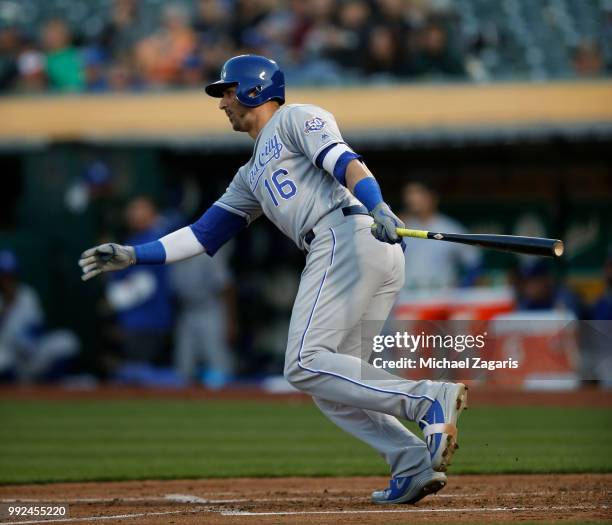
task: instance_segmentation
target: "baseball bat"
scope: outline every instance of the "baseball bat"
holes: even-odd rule
[[[397,228],[398,235],[406,237],[453,242],[510,252],[534,255],[553,257],[557,258],[562,256],[564,252],[564,244],[562,240],[544,238],[519,236],[488,234],[464,234],[431,232],[427,231],[402,228]]]

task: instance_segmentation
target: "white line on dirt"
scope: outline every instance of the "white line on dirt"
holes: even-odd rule
[[[382,509],[343,510],[335,511],[289,511],[271,512],[227,511],[221,509],[202,508],[165,511],[132,513],[103,516],[73,517],[39,520],[5,522],[1,525],[30,525],[50,523],[87,522],[104,521],[115,519],[126,519],[207,512],[225,516],[243,516],[247,517],[262,516],[318,515],[351,514],[411,513],[431,513],[516,512],[521,511],[538,512],[554,510],[562,511],[577,510],[604,510],[609,508],[605,505],[578,505],[574,506],[516,507],[436,508]],[[215,500],[208,500],[187,494],[169,494],[162,498],[105,498],[104,501],[166,501],[191,504],[212,504]],[[81,498],[80,501],[99,502],[103,498]],[[275,499],[252,499],[239,501],[275,501]],[[218,502],[233,502],[237,500],[216,500]],[[74,502],[75,500],[64,500]]]
[[[118,503],[123,502],[134,502],[157,501],[166,501],[165,498],[154,497],[150,498],[146,497],[122,497],[112,498],[114,497],[106,498],[60,498],[51,497],[47,498],[14,498],[0,499],[0,503],[28,503],[47,502],[51,501],[57,503],[93,503],[116,502]]]
[[[112,503],[171,502],[180,503],[203,504],[243,503],[254,502],[289,501],[307,501],[326,496],[329,494],[317,492],[309,492],[311,497],[289,496],[273,496],[262,498],[209,499],[189,494],[167,494],[162,497],[118,497],[96,498],[56,498],[52,497],[46,498],[0,498],[0,503],[14,503],[18,502],[27,503],[52,501],[56,503]],[[495,493],[495,496],[506,497],[555,496],[560,492],[546,491],[540,492],[515,492]],[[444,498],[448,499],[459,498],[469,499],[490,496],[486,494],[480,493],[448,494],[435,494],[435,498]],[[355,494],[351,496],[333,496],[333,500],[351,500],[363,496],[363,494]],[[241,494],[237,492],[222,492],[217,493],[207,493],[208,496],[218,495]],[[594,492],[587,490],[573,490],[571,494],[581,494]],[[291,491],[298,494],[307,493],[307,491]],[[612,494],[612,490],[605,493]]]
[[[337,514],[390,513],[451,513],[456,512],[460,513],[473,512],[494,512],[541,511],[560,510],[558,511],[577,510],[600,510],[607,509],[607,506],[552,506],[548,507],[518,507],[466,508],[428,509],[422,508],[414,509],[358,510],[318,511],[255,512],[241,511],[221,511],[220,514],[224,516],[270,516],[293,515],[318,515]]]
[[[169,515],[182,514],[193,514],[203,512],[211,512],[206,509],[198,509],[196,510],[182,510],[170,511],[150,512],[126,514],[102,516],[80,517],[74,517],[51,519],[26,521],[0,522],[3,525],[27,525],[66,522],[77,522],[102,521],[114,519],[127,519],[143,517],[148,517]]]
[[[115,503],[119,504],[124,503],[162,502],[179,503],[204,504],[241,503],[261,500],[245,499],[224,499],[210,500],[191,495],[173,494],[169,494],[163,497],[138,497],[82,498],[68,498],[64,499],[60,498],[18,498],[0,499],[0,503],[34,503],[51,501],[55,503],[67,503],[71,504],[82,503]],[[275,501],[273,499],[264,501]]]
[[[289,489],[281,491],[285,494],[312,494],[321,495],[350,492],[351,488],[342,489],[328,488],[324,489],[324,493],[320,488],[311,490],[305,489]],[[532,495],[537,496],[559,495],[559,491],[535,491],[529,492],[518,492],[496,493],[494,495],[520,496]],[[204,491],[204,494],[208,497],[240,495],[244,495],[244,491],[213,491],[215,492]],[[438,494],[437,496],[454,497],[467,496],[465,497],[480,496],[487,496],[487,494],[457,493],[451,493],[447,494]],[[572,494],[593,492],[593,490],[572,490]],[[368,489],[364,489],[364,494]],[[269,490],[266,494],[270,494]],[[612,494],[612,491],[607,492]]]

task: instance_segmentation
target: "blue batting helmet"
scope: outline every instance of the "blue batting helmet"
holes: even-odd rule
[[[225,89],[232,86],[236,86],[236,97],[241,104],[248,107],[256,107],[270,100],[276,100],[282,105],[285,100],[285,84],[284,75],[275,61],[262,56],[252,55],[241,55],[229,59],[224,65],[221,72],[221,79],[206,86],[205,90],[207,94],[213,97],[221,98]]]

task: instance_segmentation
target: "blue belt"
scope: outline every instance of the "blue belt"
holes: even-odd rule
[[[361,215],[369,215],[367,208],[361,205],[353,205],[351,206],[343,207],[342,212],[344,216]],[[314,239],[316,235],[312,229],[304,235],[304,244],[309,246]]]

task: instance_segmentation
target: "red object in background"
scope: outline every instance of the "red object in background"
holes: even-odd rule
[[[514,308],[514,300],[512,289],[508,287],[487,288],[482,287],[415,291],[402,293],[393,313],[394,320],[407,322],[402,329],[414,334],[424,333],[428,334],[439,333],[435,325],[435,321],[452,321],[456,320],[473,321],[460,326],[466,335],[482,333],[486,328],[486,321],[500,314],[511,312]],[[403,371],[403,376],[411,380],[449,378],[449,372],[417,368]],[[465,381],[479,378],[481,374],[471,370],[456,371],[454,379]],[[435,356],[431,349],[420,349],[414,356],[426,358]],[[397,357],[402,357],[399,351]]]
[[[424,291],[407,292],[400,295],[400,299],[394,310],[394,318],[404,320],[487,320],[501,314],[513,311],[514,307],[514,297],[510,287],[484,288],[476,287],[474,288],[466,288]]]
[[[394,311],[394,320],[401,322],[401,329],[413,334],[456,334],[471,335],[486,334],[486,343],[483,349],[457,354],[449,354],[444,350],[420,349],[410,355],[414,357],[450,357],[454,359],[466,357],[479,357],[484,360],[501,361],[513,359],[519,363],[518,368],[441,370],[419,368],[403,370],[402,376],[412,380],[425,379],[454,380],[530,389],[565,389],[578,387],[577,362],[577,328],[572,315],[564,312],[549,311],[529,312],[514,312],[514,301],[511,289],[507,288],[481,289],[473,288],[404,294]],[[398,350],[396,358],[404,357],[406,353]],[[452,321],[464,321],[454,326]],[[437,327],[436,321],[442,322]]]
[[[580,385],[577,372],[578,350],[578,333],[575,318],[572,314],[554,311],[532,311],[499,316],[490,322],[488,330],[490,338],[483,354],[483,359],[504,361],[511,358],[519,363],[518,368],[500,370],[488,373],[486,377],[487,384],[498,386],[509,386],[533,389],[561,389],[576,388]]]

